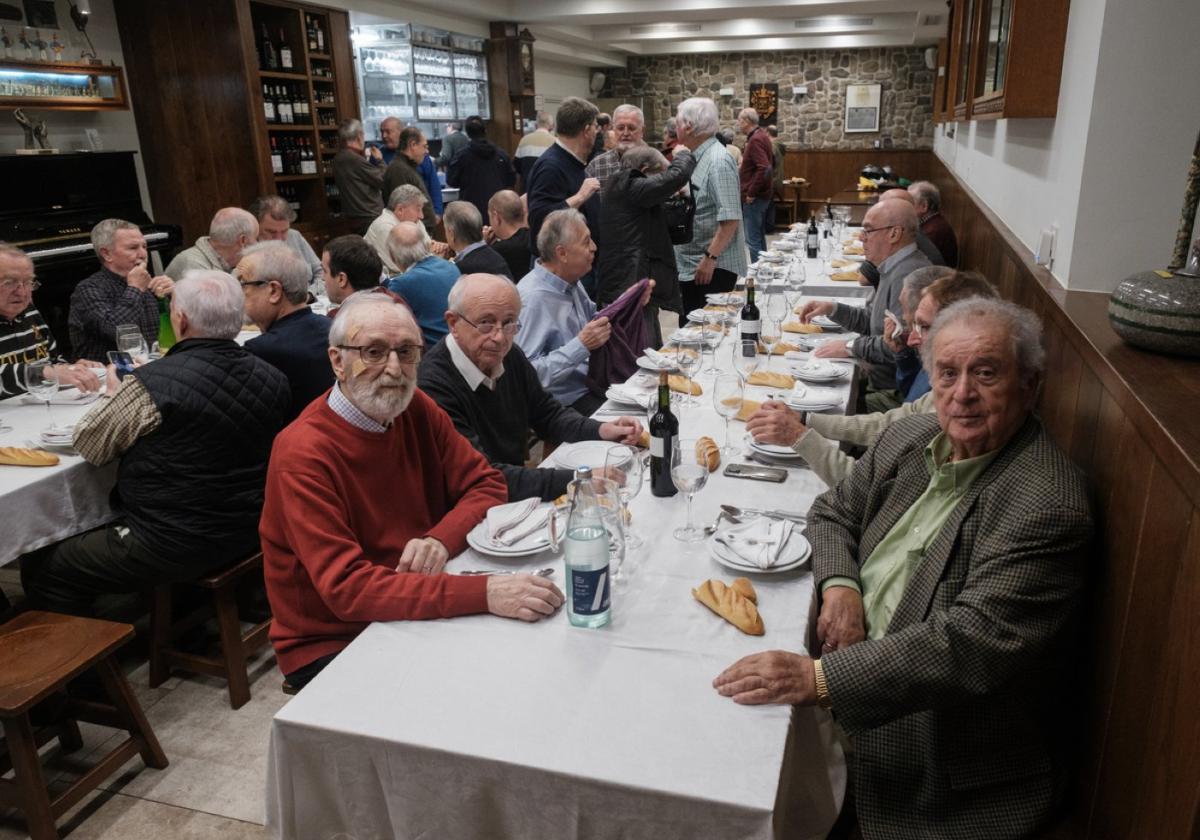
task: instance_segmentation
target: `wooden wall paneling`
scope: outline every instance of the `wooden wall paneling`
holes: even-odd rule
[[[1099,380],[1088,366],[1083,366],[1081,361],[1078,392],[1076,399],[1074,415],[1075,423],[1071,446],[1068,452],[1073,462],[1091,475],[1094,470],[1094,457],[1095,438],[1099,428],[1102,388]]]

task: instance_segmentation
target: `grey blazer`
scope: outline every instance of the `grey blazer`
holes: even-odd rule
[[[1059,756],[1061,682],[1071,660],[1065,648],[1074,622],[1093,525],[1083,477],[1032,415],[969,490],[943,527],[913,575],[885,635],[822,656],[835,717],[855,742],[854,778],[857,806],[864,837],[874,838],[1014,838],[1026,836],[1049,817],[1062,784]],[[859,580],[860,565],[929,484],[923,449],[940,429],[934,415],[906,418],[887,429],[841,484],[816,499],[806,533],[813,545],[815,584],[838,574]]]

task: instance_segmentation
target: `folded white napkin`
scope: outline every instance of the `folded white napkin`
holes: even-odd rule
[[[612,401],[621,403],[637,405],[641,407],[647,407],[656,395],[651,392],[642,391],[626,385],[614,385],[609,388],[607,396]]]
[[[675,359],[651,348],[644,348],[644,356],[649,359],[652,363],[662,368],[668,368],[673,367],[677,364]]]
[[[50,398],[50,404],[68,404],[77,405],[89,403],[99,398],[100,392],[85,393],[73,387],[68,387],[60,390]],[[24,394],[21,401],[26,404],[44,404],[45,400],[36,397],[30,394]]]
[[[541,501],[535,497],[520,501],[496,506],[488,510],[486,516],[489,537],[492,542],[508,546],[516,543],[545,525],[550,511],[550,506],[541,507]]]
[[[809,357],[809,351],[787,351],[783,354],[785,359],[790,361],[805,362]]]
[[[790,537],[794,524],[791,520],[778,520],[765,517],[759,517],[742,524],[728,527],[717,532],[714,536],[715,540],[725,546],[741,559],[760,569],[769,569],[780,562],[782,552]]]

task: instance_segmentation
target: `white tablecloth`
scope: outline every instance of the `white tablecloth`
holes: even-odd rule
[[[61,460],[57,466],[36,468],[0,465],[0,508],[4,513],[3,537],[0,541],[0,565],[8,563],[25,553],[99,526],[116,518],[109,504],[109,493],[115,483],[116,463],[94,467],[75,454],[54,450]],[[21,396],[0,401],[0,425],[12,426],[12,431],[0,432],[0,446],[38,447],[38,433],[50,423],[44,404],[25,405]],[[90,409],[91,405],[56,405],[52,406],[53,419],[57,425],[73,424]]]
[[[631,505],[634,530],[647,541],[626,560],[627,579],[614,584],[612,622],[598,631],[571,627],[564,611],[535,625],[480,615],[432,622],[374,623],[272,721],[266,821],[273,836],[283,838],[654,838],[823,838],[838,815],[844,790],[845,763],[828,714],[815,708],[741,707],[712,690],[711,679],[742,655],[777,648],[803,650],[813,596],[811,569],[754,577],[767,635],[747,637],[694,601],[689,590],[707,578],[736,576],[710,558],[705,544],[680,544],[670,533],[686,519],[686,499],[652,497],[647,481]],[[782,485],[712,475],[695,500],[696,523],[713,523],[721,502],[805,511],[825,485],[807,469],[791,469]],[[677,408],[683,438],[707,434],[722,442],[725,422],[712,409],[712,376],[701,374],[700,406]],[[496,559],[468,550],[448,564],[447,570],[553,568],[560,587],[564,579],[561,557],[547,551],[530,558]],[[746,396],[763,399],[768,389],[751,388]],[[734,421],[735,439],[742,440],[744,424]],[[838,386],[846,399],[850,393],[848,378]]]

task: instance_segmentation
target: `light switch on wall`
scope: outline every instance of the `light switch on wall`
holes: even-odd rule
[[[1038,246],[1035,256],[1035,262],[1048,268],[1052,267],[1057,231],[1056,227],[1051,226],[1042,230],[1040,234]]]

